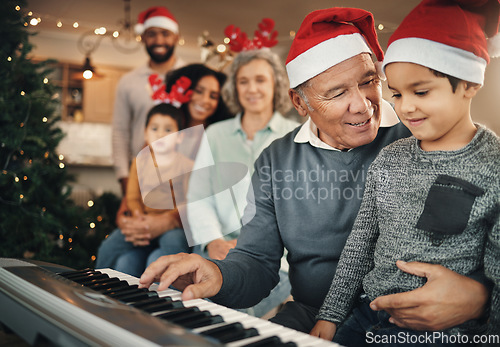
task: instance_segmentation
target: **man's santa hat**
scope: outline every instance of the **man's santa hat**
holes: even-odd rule
[[[483,84],[485,68],[489,61],[490,57],[500,56],[500,37],[498,33],[500,16],[500,0],[424,0],[411,12],[407,16],[390,38],[383,65],[384,69],[387,64],[394,62],[408,62],[418,64],[465,81]]]
[[[136,33],[141,36],[147,28],[156,27],[166,29],[176,34],[179,32],[179,28],[178,23],[174,16],[164,7],[159,6],[155,6],[148,9],[140,13],[138,17],[138,21],[134,28]]]
[[[361,53],[373,53],[380,64],[384,57],[383,52],[378,42],[372,14],[362,9],[350,8],[329,8],[315,11],[306,16],[293,41],[286,62],[286,66],[291,88],[295,87],[337,64]]]

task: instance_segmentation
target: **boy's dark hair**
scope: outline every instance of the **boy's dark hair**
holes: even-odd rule
[[[166,83],[166,91],[169,92],[177,80],[182,76],[188,77],[191,81],[191,85],[188,90],[195,89],[199,81],[206,76],[214,76],[219,83],[221,91],[227,77],[224,73],[213,70],[202,64],[191,64],[169,72],[165,77]],[[207,119],[207,126],[218,121],[224,120],[232,117],[225,104],[222,98],[222,91],[219,97],[217,109],[215,110],[214,114]],[[186,127],[190,121],[190,115],[186,104],[181,105],[181,109],[183,110],[186,117]]]
[[[456,90],[458,86],[459,82],[463,81],[462,80],[458,78],[440,72],[430,68],[428,68],[435,76],[440,77],[444,77],[448,79],[451,85],[453,93],[455,93]],[[479,85],[476,83],[465,81],[467,84],[467,88],[472,87],[470,86]]]
[[[186,121],[184,113],[182,110],[170,104],[165,103],[161,103],[151,108],[146,117],[146,121],[145,126],[147,127],[150,121],[151,117],[155,114],[159,114],[172,117],[176,122],[178,126],[179,130],[181,130],[185,128]]]
[[[428,68],[435,76],[440,77],[447,78],[451,84],[453,93],[455,93],[456,90],[461,79],[445,74],[430,68]]]

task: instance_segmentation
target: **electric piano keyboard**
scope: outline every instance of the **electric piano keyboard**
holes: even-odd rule
[[[229,347],[252,346],[334,346],[338,345],[202,299],[181,302],[181,293],[173,289],[158,292],[156,283],[148,290],[138,288],[139,279],[111,269],[52,272],[34,264],[12,259],[0,258],[0,321],[32,345],[47,343],[66,346],[133,346],[173,345],[178,346],[217,346],[224,345]]]

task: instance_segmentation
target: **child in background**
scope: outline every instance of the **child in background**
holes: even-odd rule
[[[499,196],[500,188],[500,140],[492,131],[472,121],[470,111],[471,101],[483,84],[485,67],[489,59],[485,34],[499,42],[498,30],[500,6],[498,1],[424,0],[409,14],[390,38],[384,66],[398,115],[414,136],[388,145],[370,166],[363,201],[355,223],[343,251],[334,279],[311,334],[340,343],[347,346],[361,346],[376,342],[386,345],[433,345],[449,346],[464,341],[464,333],[471,343],[475,334],[500,334],[500,226]],[[437,334],[401,328],[389,322],[389,313],[372,311],[370,302],[380,296],[414,290],[424,285],[427,279],[424,273],[405,273],[405,263],[413,261],[439,264],[469,278],[483,271],[493,282],[489,321],[484,316],[468,322],[457,321],[457,326]]]
[[[179,209],[185,202],[189,176],[193,166],[193,161],[182,154],[178,151],[178,146],[182,139],[182,130],[186,119],[184,114],[178,106],[190,98],[185,95],[168,95],[162,86],[161,91],[155,99],[160,102],[149,111],[146,118],[145,133],[146,147],[136,156],[131,165],[126,194],[127,204],[135,218],[150,214],[170,214],[173,222],[170,229],[164,231],[159,235],[153,235],[147,230],[129,235],[125,235],[119,230],[115,230],[109,237],[104,240],[99,249],[98,257],[103,267],[109,267],[134,276],[139,277],[147,266],[161,256],[183,252],[190,252],[179,215]],[[181,86],[178,90],[186,90]]]

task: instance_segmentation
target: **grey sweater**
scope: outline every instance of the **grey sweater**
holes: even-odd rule
[[[359,213],[341,256],[330,290],[317,318],[337,323],[345,319],[353,306],[356,299],[363,289],[371,300],[383,295],[413,290],[424,285],[426,279],[402,272],[395,265],[396,260],[413,261],[440,264],[460,274],[468,275],[482,268],[484,263],[485,272],[494,282],[491,305],[491,327],[499,328],[500,227],[500,176],[498,171],[500,163],[500,139],[493,133],[480,125],[472,142],[460,150],[424,152],[414,137],[400,140],[385,148],[372,164],[368,173],[364,197]]]
[[[341,251],[350,232],[361,202],[368,167],[382,148],[396,140],[411,135],[401,123],[392,127],[380,128],[377,137],[372,143],[344,152],[316,148],[308,143],[294,143],[298,129],[275,141],[264,150],[256,162],[252,182],[255,201],[249,200],[243,218],[254,214],[250,211],[255,210],[255,215],[242,229],[236,246],[223,261],[213,261],[220,267],[224,280],[220,293],[212,299],[221,304],[235,308],[252,306],[268,295],[279,279],[278,272],[284,248],[288,251],[289,274],[294,300],[319,309],[328,291]]]

